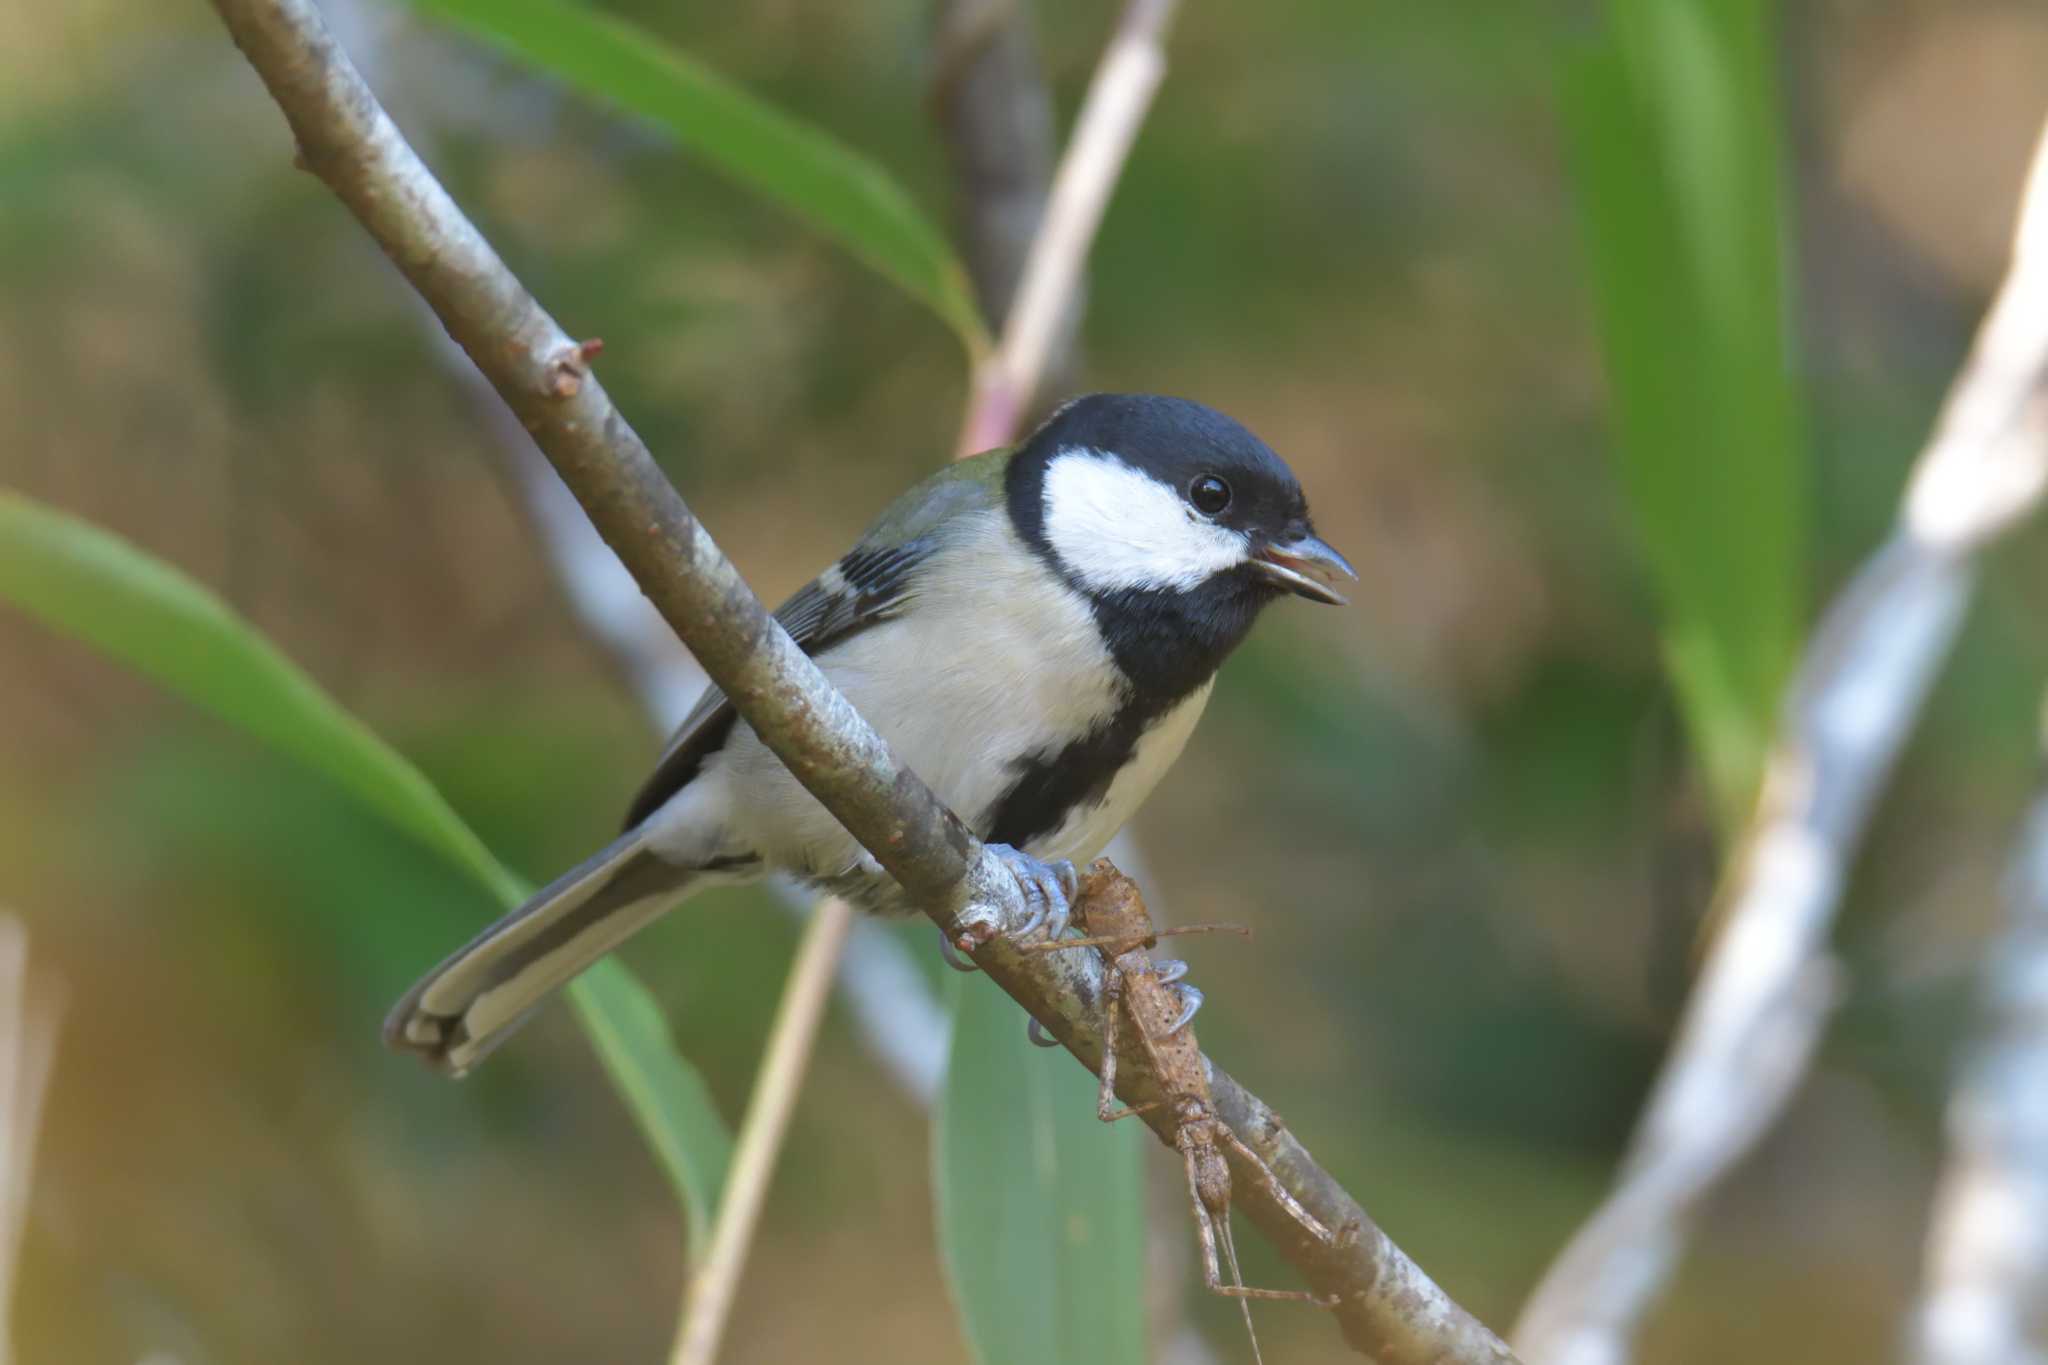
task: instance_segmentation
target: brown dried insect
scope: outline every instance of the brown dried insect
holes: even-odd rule
[[[1191,1205],[1201,1247],[1205,1284],[1211,1292],[1239,1300],[1256,1361],[1260,1358],[1247,1300],[1256,1299],[1305,1302],[1331,1308],[1337,1302],[1305,1291],[1251,1288],[1242,1283],[1229,1222],[1231,1176],[1224,1152],[1234,1152],[1263,1190],[1319,1242],[1331,1243],[1332,1234],[1282,1186],[1268,1165],[1216,1115],[1206,1064],[1189,1023],[1202,998],[1192,987],[1175,985],[1186,969],[1182,962],[1154,962],[1147,951],[1163,937],[1218,932],[1250,933],[1241,925],[1196,925],[1156,930],[1135,884],[1104,858],[1093,864],[1082,879],[1076,904],[1088,936],[1031,944],[1030,951],[1057,951],[1092,947],[1100,951],[1106,967],[1102,1012],[1104,1050],[1097,1112],[1105,1123],[1169,1106],[1174,1119],[1174,1144],[1184,1160]],[[1139,1105],[1118,1108],[1115,1092],[1120,1017],[1128,1012],[1162,1097]],[[1231,1276],[1223,1280],[1218,1244]]]

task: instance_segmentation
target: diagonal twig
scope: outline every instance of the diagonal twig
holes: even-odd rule
[[[1838,993],[1825,945],[1832,918],[1869,815],[1970,603],[1977,552],[2037,508],[2048,479],[2048,136],[2044,136],[2022,199],[2012,264],[1911,477],[1895,532],[1836,599],[1818,628],[1789,694],[1759,801],[1733,866],[1725,926],[1709,956],[1612,1193],[1545,1273],[1513,1334],[1527,1359],[1547,1365],[1605,1365],[1626,1360],[1636,1324],[1669,1278],[1693,1206],[1773,1122],[1797,1086]]]
[[[1022,954],[1006,937],[1028,917],[1007,871],[888,749],[771,618],[678,496],[589,370],[588,357],[531,298],[412,151],[329,34],[311,0],[214,0],[216,9],[290,123],[304,161],[364,225],[513,409],[634,577],[753,729],[924,911],[973,953],[978,965],[1084,1060],[1099,1065],[1101,1041],[1094,1022],[1103,974],[1088,954]],[[1279,1205],[1248,1190],[1243,1206],[1319,1292],[1339,1297],[1338,1317],[1352,1345],[1386,1363],[1510,1360],[1505,1348],[1407,1259],[1257,1101],[1219,1071],[1214,1074],[1219,1110],[1325,1226],[1354,1229],[1328,1248],[1308,1248],[1282,1235]]]
[[[1129,0],[1091,81],[1002,328],[997,348],[976,366],[968,410],[956,447],[963,454],[994,448],[1010,440],[1041,387],[1086,258],[1124,164],[1165,71],[1164,40],[1178,0]]]

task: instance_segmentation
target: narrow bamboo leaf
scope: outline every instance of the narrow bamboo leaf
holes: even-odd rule
[[[605,958],[570,986],[568,997],[616,1087],[634,1115],[645,1138],[682,1197],[691,1248],[705,1249],[731,1157],[732,1139],[699,1072],[675,1049],[669,1028],[652,993],[617,958]]]
[[[1135,1120],[1107,1126],[1097,1119],[1095,1079],[1063,1053],[1029,1045],[1025,1017],[1008,997],[983,980],[965,979],[953,983],[954,1020],[946,1079],[936,1111],[935,1181],[942,1257],[970,1345],[981,1365],[1039,1365],[1046,1361],[1137,1362],[1145,1359],[1141,1153],[1144,1137]]]
[[[1574,63],[1563,81],[1562,111],[1586,237],[1595,311],[1609,381],[1618,464],[1665,621],[1666,655],[1691,735],[1702,756],[1725,824],[1740,820],[1755,790],[1779,695],[1793,661],[1805,610],[1803,525],[1806,473],[1788,343],[1775,59],[1768,15],[1760,0],[1680,0],[1645,6],[1616,0],[1609,42]]]
[[[972,355],[985,349],[989,341],[965,272],[944,236],[883,168],[819,129],[807,125],[634,26],[575,0],[408,0],[417,10],[441,18],[592,96],[650,120],[735,180],[777,201],[930,308],[958,334]]]
[[[0,593],[54,629],[88,643],[322,773],[476,879],[502,901],[517,902],[521,889],[420,774],[342,708],[206,587],[108,532],[0,489]]]
[[[85,642],[318,771],[478,881],[508,909],[524,899],[528,888],[498,863],[422,774],[338,704],[219,598],[190,577],[102,529],[0,489],[0,594],[55,630]],[[607,1071],[677,1189],[698,1246],[722,1185],[731,1142],[696,1070],[674,1050],[652,998],[621,964],[607,961],[576,983],[570,995]]]

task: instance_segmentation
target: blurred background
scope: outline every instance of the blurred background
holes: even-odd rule
[[[1196,395],[1246,421],[1302,474],[1323,532],[1363,573],[1352,611],[1280,607],[1226,670],[1203,731],[1136,825],[1169,917],[1250,922],[1258,939],[1192,943],[1204,1045],[1265,1098],[1448,1291],[1499,1328],[1606,1182],[1682,999],[1719,858],[1715,801],[1667,676],[1648,547],[1618,473],[1581,180],[1560,120],[1560,85],[1603,21],[1587,3],[1472,6],[1292,2],[1186,6],[1166,82],[1094,253],[1080,384]],[[414,976],[496,911],[481,894],[315,777],[89,651],[0,607],[0,894],[68,995],[14,1310],[21,1358],[36,1361],[655,1360],[666,1347],[682,1268],[679,1217],[654,1161],[560,1007],[459,1087],[380,1047],[381,1012]],[[0,10],[0,482],[111,528],[211,585],[430,776],[508,865],[543,879],[608,837],[658,738],[558,593],[495,441],[407,289],[317,183],[292,169],[283,124],[205,6],[84,1]],[[466,208],[573,334],[604,336],[603,379],[761,594],[774,601],[827,562],[895,492],[945,457],[963,405],[959,346],[928,313],[799,224],[646,132],[443,30],[363,5],[342,32]],[[2006,850],[2034,778],[2037,699],[2048,653],[2048,545],[2032,532],[1999,552],[1961,650],[1874,830],[1840,933],[1851,993],[1793,1113],[1713,1200],[1643,1360],[1859,1360],[1890,1351],[1916,1277],[1946,1082]],[[1794,0],[1775,11],[1789,328],[1795,591],[1776,607],[1798,629],[1884,531],[1904,474],[1999,270],[2026,154],[2048,100],[2048,8],[1984,0]],[[740,1298],[729,1360],[964,1360],[933,1244],[926,1117],[835,1010]],[[612,8],[884,162],[941,221],[952,191],[924,101],[932,48],[927,5],[793,0],[725,7],[623,1]],[[763,895],[720,893],[636,940],[628,951],[730,1119],[739,1114],[799,925]],[[1077,103],[1108,23],[1099,5],[1051,0],[1037,7],[1043,58],[1063,120]],[[1270,1360],[1349,1359],[1318,1314],[1276,1306],[1259,1319]],[[1235,1310],[1194,1294],[1186,1310],[1232,1360]],[[1248,1235],[1249,1281],[1292,1282]]]

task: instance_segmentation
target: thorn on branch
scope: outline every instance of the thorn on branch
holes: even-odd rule
[[[566,399],[579,393],[585,376],[589,373],[590,362],[604,350],[603,339],[594,337],[561,349],[549,360],[546,367],[546,391],[554,397]]]

